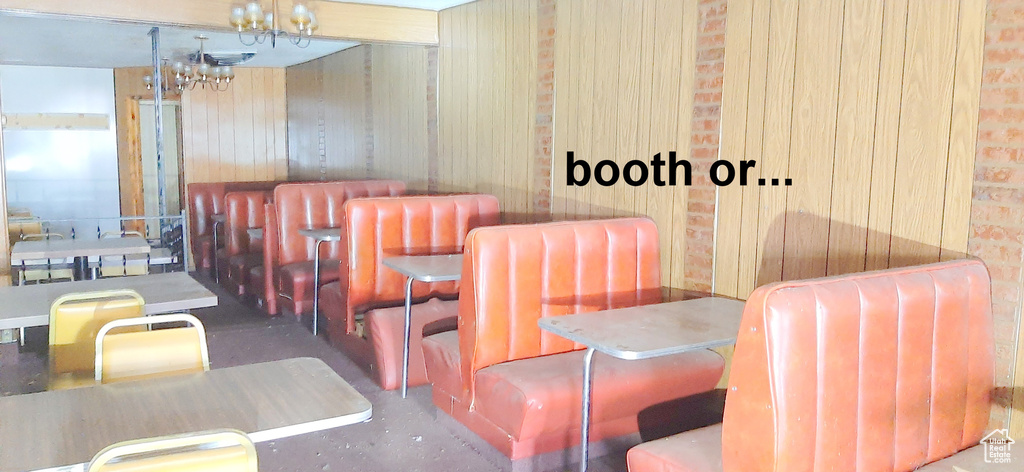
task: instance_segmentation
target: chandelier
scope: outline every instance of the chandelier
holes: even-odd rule
[[[231,66],[226,65],[222,66],[215,62],[211,63],[211,57],[205,53],[204,42],[209,38],[204,35],[194,36],[200,43],[199,51],[185,59],[189,62],[177,61],[171,64],[169,59],[165,58],[161,70],[162,81],[161,85],[164,92],[175,91],[179,94],[186,90],[194,90],[197,86],[215,91],[223,91],[227,89],[235,75]],[[152,76],[147,75],[142,78],[148,91],[154,86]]]
[[[260,2],[256,1],[248,3],[245,7],[237,6],[232,8],[229,20],[231,25],[237,29],[240,41],[247,46],[262,44],[269,38],[272,47],[276,47],[276,42],[279,37],[285,38],[293,44],[301,48],[307,47],[310,43],[310,37],[319,26],[315,14],[302,3],[296,3],[292,10],[290,21],[296,29],[298,33],[290,33],[279,29],[277,12],[278,8],[278,0],[273,0],[270,12],[264,12]],[[252,35],[251,41],[247,41],[243,35],[246,31]]]

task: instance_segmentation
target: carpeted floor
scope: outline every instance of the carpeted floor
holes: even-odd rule
[[[326,338],[313,336],[307,323],[300,323],[292,316],[269,318],[257,309],[240,303],[220,290],[210,281],[198,278],[219,295],[219,306],[194,312],[206,325],[212,368],[218,368],[297,357],[321,358],[373,404],[373,417],[370,422],[258,444],[257,448],[261,471],[363,471],[482,472],[511,470],[509,462],[488,444],[450,419],[439,419],[437,410],[431,403],[429,385],[411,389],[409,398],[403,400],[397,391],[383,391],[353,363],[327,343]],[[46,329],[35,329],[26,336],[28,344],[13,360],[7,344],[0,374],[0,394],[7,395],[37,392],[45,389],[46,353]],[[619,452],[590,460],[590,470],[594,472],[625,471],[624,454]]]

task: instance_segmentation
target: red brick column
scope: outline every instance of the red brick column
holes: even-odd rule
[[[726,16],[726,0],[701,0],[699,6],[700,19],[697,40],[697,53],[691,138],[691,160],[694,172],[693,184],[688,190],[687,224],[686,229],[685,282],[684,289],[711,293],[714,242],[715,188],[707,174],[711,164],[718,159],[721,124],[721,111],[725,48]]]
[[[969,244],[969,253],[982,259],[991,272],[996,343],[996,379],[998,387],[1010,387],[1014,374],[1014,357],[1022,305],[1022,268],[1024,264],[1024,123],[1021,118],[1024,111],[1024,0],[990,0],[987,18],[984,67],[979,117],[979,127]],[[993,425],[1006,424],[1009,408],[995,407],[992,415]],[[996,404],[1008,406],[1011,400],[1008,388],[998,388]]]
[[[553,157],[552,152],[554,97],[556,9],[555,0],[538,0],[537,31],[537,90],[535,120],[535,139],[533,185],[534,190],[533,201],[533,214],[551,213],[551,169]]]

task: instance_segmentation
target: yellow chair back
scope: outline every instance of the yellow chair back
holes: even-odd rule
[[[172,470],[178,472],[256,472],[258,468],[257,455],[252,441],[241,431],[226,429],[129,441],[112,445],[99,452],[90,463],[87,472],[152,472]]]
[[[209,359],[204,326],[192,315],[181,313],[117,320],[111,321],[101,328],[96,337],[95,381],[105,383],[209,371]],[[185,322],[192,326],[137,332],[109,333],[113,329],[172,322]]]
[[[116,290],[69,294],[59,297],[51,306],[49,322],[49,359],[50,389],[59,389],[92,384],[94,380],[95,339],[100,328],[108,322],[117,319],[144,316],[144,300],[136,291],[124,289]],[[144,330],[146,326],[133,326],[120,329],[128,331]]]

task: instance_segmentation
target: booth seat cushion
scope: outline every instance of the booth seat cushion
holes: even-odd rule
[[[723,466],[720,452],[722,447],[722,423],[713,425],[641,444],[630,449],[627,454],[628,472],[723,472]]]
[[[505,362],[478,370],[476,377],[476,409],[494,424],[518,439],[531,438],[547,432],[563,431],[581,423],[580,410],[583,379],[583,362],[585,351],[569,352]],[[642,410],[651,406],[713,389],[720,379],[724,369],[724,359],[713,351],[701,350],[681,354],[642,360],[623,360],[600,354],[595,355],[593,369],[592,421],[598,423],[623,418],[635,418]]]
[[[213,241],[212,236],[199,236],[192,240],[191,243],[195,249],[194,254],[196,258],[196,264],[197,268],[206,269],[212,268],[213,264]]]
[[[265,291],[265,269],[263,265],[259,265],[249,268],[247,277],[245,293],[253,296],[259,299],[263,299]]]
[[[301,261],[281,266],[276,274],[278,279],[277,286],[279,294],[289,294],[296,305],[300,307],[297,312],[304,312],[306,307],[311,307],[313,298],[314,280],[314,261]],[[337,259],[325,259],[320,261],[320,285],[339,280],[340,266]]]
[[[405,309],[403,305],[398,307],[382,308],[368,311],[365,316],[366,333],[370,335],[373,346],[379,385],[386,390],[401,388],[401,378],[404,343]],[[425,385],[427,381],[422,344],[423,335],[455,330],[457,326],[458,302],[433,298],[424,303],[413,304],[411,310],[411,326],[408,386]]]
[[[261,253],[248,253],[231,256],[227,262],[228,271],[227,275],[232,288],[240,290],[240,293],[244,291],[246,287],[249,273],[252,268],[262,265],[263,258]]]
[[[445,332],[422,338],[422,349],[428,380],[435,392],[439,391],[454,399],[462,397],[463,383],[461,372],[461,362],[459,352],[459,338],[457,332]]]

